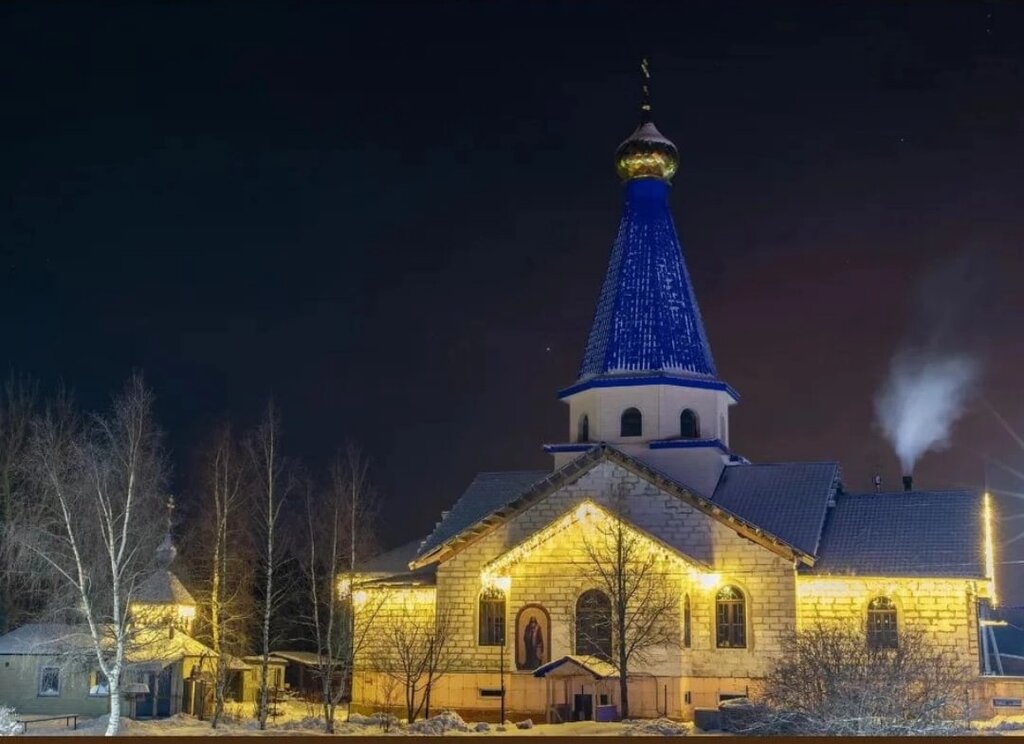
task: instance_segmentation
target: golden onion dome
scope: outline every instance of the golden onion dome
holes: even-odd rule
[[[676,172],[679,164],[678,152],[674,144],[660,133],[651,120],[646,120],[641,123],[628,139],[620,144],[616,152],[616,167],[619,177],[624,181],[640,178],[656,178],[669,182]]]
[[[639,178],[656,178],[669,182],[678,169],[678,152],[674,144],[660,133],[651,119],[650,86],[650,75],[648,59],[644,58],[641,63],[641,111],[640,124],[630,137],[620,144],[616,152],[616,168],[621,180],[627,181]]]

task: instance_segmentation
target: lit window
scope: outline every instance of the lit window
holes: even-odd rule
[[[479,646],[505,646],[506,603],[504,591],[494,588],[488,588],[481,593],[479,603]]]
[[[106,677],[102,671],[98,670],[91,675],[89,693],[90,696],[109,696],[109,683]]]
[[[867,641],[870,648],[875,649],[895,648],[898,646],[897,615],[896,607],[890,598],[882,596],[872,599],[868,605],[867,620]]]
[[[576,602],[575,633],[575,653],[579,655],[591,655],[608,659],[612,658],[612,622],[611,601],[605,593],[595,588],[582,593]]]
[[[739,589],[733,586],[724,586],[716,595],[716,640],[718,648],[746,648],[746,636],[745,597]]]
[[[686,649],[691,647],[691,608],[689,595],[688,594],[684,596],[683,619],[683,645]]]
[[[58,667],[43,667],[40,672],[38,696],[56,697],[60,695],[60,671]]]
[[[638,408],[632,407],[627,409],[622,413],[621,418],[620,436],[625,437],[642,436],[642,415]]]
[[[577,437],[577,442],[590,442],[589,425],[589,418],[587,414],[583,414],[579,419]]]
[[[700,429],[698,415],[691,409],[684,409],[680,416],[680,437],[686,439],[695,439],[700,437]]]

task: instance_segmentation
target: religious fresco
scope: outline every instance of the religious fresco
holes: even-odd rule
[[[550,661],[550,621],[547,611],[540,605],[526,605],[518,613],[516,623],[516,666],[518,670],[533,670]]]

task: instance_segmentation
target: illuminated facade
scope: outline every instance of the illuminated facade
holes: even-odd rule
[[[611,605],[595,578],[593,536],[620,519],[629,540],[651,559],[662,588],[678,601],[662,619],[671,632],[630,669],[630,715],[690,718],[692,711],[753,690],[800,626],[821,620],[857,624],[878,645],[892,643],[899,628],[919,628],[975,668],[979,666],[979,606],[995,601],[990,503],[977,494],[958,492],[848,493],[837,462],[752,464],[729,447],[729,411],[740,395],[718,375],[669,207],[670,180],[680,164],[675,146],[656,129],[645,100],[640,125],[617,151],[616,168],[624,183],[625,205],[576,382],[558,394],[569,409],[567,440],[544,447],[555,458],[552,472],[481,473],[426,537],[369,562],[346,588],[365,620],[372,610],[377,646],[357,656],[353,704],[364,710],[379,709],[389,701],[384,627],[394,618],[447,619],[458,655],[432,692],[432,709],[454,708],[476,718],[497,717],[503,694],[506,712],[548,721],[554,716],[596,715],[619,704],[610,634],[600,630]]]

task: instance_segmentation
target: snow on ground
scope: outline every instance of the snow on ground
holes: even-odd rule
[[[420,720],[408,726],[397,722],[388,733],[381,729],[378,716],[353,715],[351,720],[345,720],[344,710],[338,710],[337,736],[400,736],[404,735],[453,736],[678,736],[693,733],[692,724],[674,722],[667,719],[625,721],[616,723],[576,722],[561,724],[535,724],[521,728],[522,721],[509,722],[503,727],[464,721],[457,713],[445,711],[426,720]],[[260,732],[251,704],[232,706],[217,730],[212,730],[209,721],[201,721],[184,714],[164,719],[139,721],[122,719],[121,734],[135,736],[195,736],[282,735],[297,736],[324,735],[320,708],[299,702],[291,701],[280,706],[281,715],[269,721],[267,730]],[[31,725],[25,736],[102,735],[107,725],[107,716],[93,719],[80,719],[77,731],[68,729],[62,720]]]

